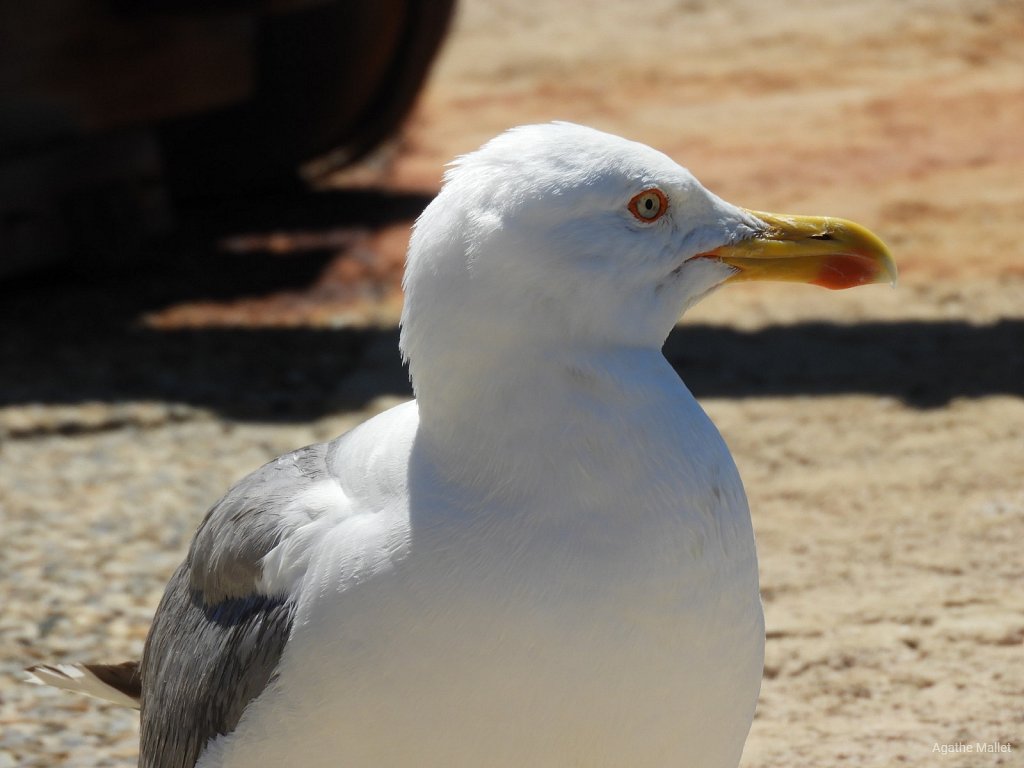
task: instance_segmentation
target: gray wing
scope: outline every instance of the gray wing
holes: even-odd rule
[[[188,556],[170,580],[147,638],[142,665],[140,768],[193,768],[210,739],[233,731],[247,705],[262,692],[274,676],[292,627],[294,607],[287,596],[267,596],[255,592],[263,556],[309,517],[286,512],[287,505],[299,493],[326,476],[330,445],[312,445],[276,459],[239,482],[210,510],[195,535]]]

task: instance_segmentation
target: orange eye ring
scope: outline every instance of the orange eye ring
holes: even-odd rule
[[[628,210],[637,220],[643,223],[651,223],[661,218],[668,209],[668,198],[659,188],[650,188],[637,194],[629,201]]]

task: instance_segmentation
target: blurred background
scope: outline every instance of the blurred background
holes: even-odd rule
[[[900,285],[835,293],[809,286],[744,284],[729,287],[693,309],[665,351],[726,436],[747,485],[759,544],[768,633],[766,680],[743,766],[1024,765],[1024,279],[1024,3],[1019,0],[718,0],[611,4],[589,0],[348,3],[340,0],[144,0],[7,2],[0,2],[0,525],[0,766],[125,766],[134,764],[138,717],[129,711],[20,683],[19,669],[37,661],[118,661],[139,656],[155,603],[205,510],[236,479],[281,452],[337,434],[412,395],[396,349],[401,273],[410,224],[437,191],[445,163],[512,125],[560,118],[588,124],[661,148],[730,202],[761,210],[844,216],[866,224],[889,242],[901,270]],[[938,755],[935,744],[1012,743],[1011,753]]]

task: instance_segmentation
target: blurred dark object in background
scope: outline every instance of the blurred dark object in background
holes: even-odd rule
[[[299,166],[330,152],[326,166],[337,169],[360,159],[395,132],[408,113],[447,31],[456,0],[378,0],[372,3],[325,0],[0,0],[0,278],[70,257],[120,261],[135,254],[146,238],[172,230],[177,207],[297,185]]]

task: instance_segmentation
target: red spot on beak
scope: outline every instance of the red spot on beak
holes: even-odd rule
[[[878,264],[870,257],[854,254],[840,254],[825,258],[818,274],[810,283],[834,290],[844,289],[875,282],[875,278],[878,272]]]

